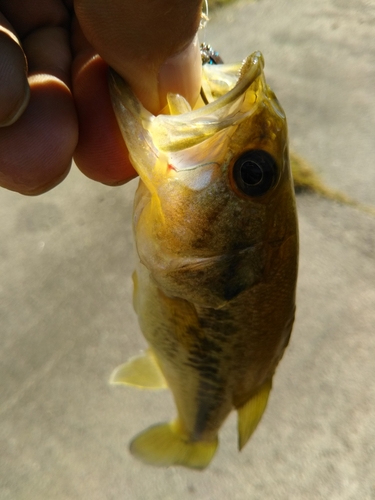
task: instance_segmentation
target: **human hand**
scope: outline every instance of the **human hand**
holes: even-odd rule
[[[201,66],[198,46],[192,42],[199,24],[201,0],[111,0],[75,0],[74,5],[76,18],[73,11],[73,0],[0,0],[0,125],[0,185],[23,194],[40,194],[57,185],[68,173],[73,155],[80,169],[90,178],[112,185],[121,184],[134,177],[135,173],[128,159],[128,154],[113,113],[109,97],[107,79],[107,62],[130,83],[138,97],[149,110],[156,113],[164,106],[166,93],[170,91],[182,94],[193,104],[199,92]]]

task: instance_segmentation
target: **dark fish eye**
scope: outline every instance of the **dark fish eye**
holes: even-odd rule
[[[244,153],[235,161],[232,172],[234,180],[238,189],[248,196],[260,196],[264,194],[276,184],[278,176],[278,170],[276,162],[268,152],[261,150],[249,150]]]

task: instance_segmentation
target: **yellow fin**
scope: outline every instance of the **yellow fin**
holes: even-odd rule
[[[135,386],[140,388],[155,389],[164,389],[168,387],[167,383],[158,365],[156,358],[150,349],[143,354],[139,356],[131,358],[128,362],[116,368],[113,372],[110,379],[110,384],[121,384]]]
[[[172,422],[173,423],[159,424],[149,428],[134,438],[130,445],[130,450],[133,455],[145,463],[156,466],[162,466],[166,467],[174,465],[180,465],[188,468],[197,469],[203,469],[207,467],[215,454],[218,444],[218,440],[210,442],[188,442],[185,436],[180,432],[178,423]]]
[[[243,448],[255,430],[265,410],[272,385],[272,381],[267,381],[253,397],[246,403],[238,409],[238,433],[239,443],[238,441],[239,451]]]

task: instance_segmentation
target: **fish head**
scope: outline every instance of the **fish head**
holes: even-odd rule
[[[168,95],[169,114],[152,115],[142,105],[125,82],[113,71],[110,78],[110,90],[115,113],[129,151],[131,162],[141,178],[135,200],[133,224],[137,250],[141,261],[148,269],[154,281],[166,295],[185,299],[205,306],[220,307],[260,281],[270,272],[270,249],[279,248],[283,241],[296,232],[294,196],[288,156],[287,128],[285,115],[273,92],[266,83],[263,71],[263,56],[256,51],[239,66],[204,66],[203,88],[210,102],[192,110],[182,96]]]

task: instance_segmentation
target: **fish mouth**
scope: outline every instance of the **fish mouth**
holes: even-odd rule
[[[239,123],[249,117],[257,107],[257,100],[255,92],[252,96],[247,96],[247,103],[243,102],[249,87],[263,74],[264,60],[261,52],[255,52],[244,61],[239,71],[237,81],[232,89],[211,102],[197,109],[177,115],[158,115],[148,124],[148,128],[153,138],[154,143],[160,151],[176,152],[199,144],[221,131]]]
[[[178,114],[169,115],[163,114],[155,116],[144,108],[132,91],[129,85],[114,71],[110,70],[109,81],[110,93],[113,106],[120,129],[131,154],[131,159],[136,169],[140,175],[145,174],[148,178],[158,159],[164,161],[170,153],[177,153],[191,148],[218,135],[222,131],[227,131],[242,122],[255,112],[265,91],[266,87],[263,75],[264,60],[261,52],[254,52],[240,65],[219,65],[215,69],[207,68],[206,86],[213,97],[212,102],[196,109]],[[180,102],[184,101],[181,110],[192,109],[182,96],[176,96],[172,94],[168,99]]]

